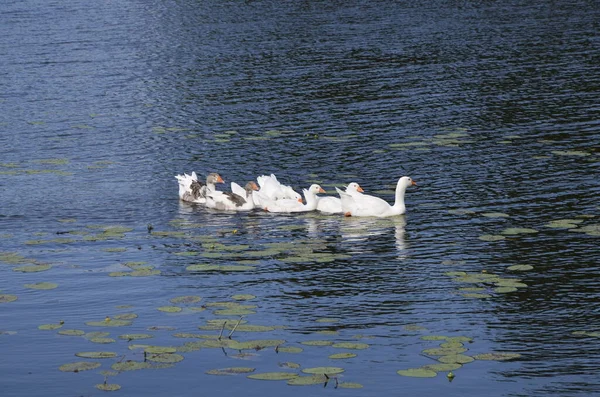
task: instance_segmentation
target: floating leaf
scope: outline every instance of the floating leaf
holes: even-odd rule
[[[157,346],[147,346],[143,349],[146,353],[159,354],[165,354],[174,353],[178,350],[177,349],[173,347]]]
[[[191,304],[199,302],[202,298],[198,296],[195,296],[192,295],[188,296],[181,296],[170,299],[170,302],[176,304]]]
[[[514,292],[518,290],[516,287],[508,286],[504,286],[506,287],[498,287],[494,288],[494,292],[499,293],[507,293]]]
[[[19,298],[15,295],[5,294],[0,294],[0,303],[7,303],[12,302],[17,300]]]
[[[282,362],[278,364],[280,367],[285,368],[297,369],[301,367],[301,365],[296,363],[290,362]]]
[[[58,323],[60,324],[45,324],[38,326],[38,329],[43,330],[55,330],[63,327],[63,323]],[[0,303],[1,301],[1,294],[0,296]]]
[[[453,337],[449,337],[445,339],[450,343],[461,343],[472,342],[473,340],[473,338],[464,336],[455,336]]]
[[[306,368],[302,370],[302,372],[310,374],[326,374],[330,375],[338,374],[344,372],[344,369],[339,367],[315,367],[313,368]]]
[[[254,314],[257,312],[255,311],[243,308],[237,307],[238,308],[233,308],[227,309],[215,310],[213,313],[216,315],[231,316],[237,316]]]
[[[13,271],[23,272],[27,273],[34,272],[40,272],[49,270],[52,266],[47,264],[43,264],[39,265],[29,265],[18,267],[13,269]]]
[[[310,346],[329,346],[333,345],[333,342],[332,341],[320,340],[310,340],[306,341],[303,341],[299,343]]]
[[[325,317],[327,318],[320,318],[315,320],[316,322],[323,323],[336,323],[340,321],[340,319],[336,318],[329,318]]]
[[[497,212],[492,212],[488,213],[482,213],[481,215],[485,217],[494,218],[505,218],[509,217],[509,215],[505,213]]]
[[[333,354],[328,357],[331,359],[346,359],[356,357],[357,355],[353,353],[336,353],[338,354]]]
[[[89,338],[89,340],[90,342],[102,344],[115,343],[116,341],[115,339],[103,337],[92,337],[94,338]]]
[[[502,231],[501,234],[506,235],[531,234],[538,233],[538,231],[534,229],[528,228],[507,228]]]
[[[437,372],[445,372],[455,370],[463,366],[461,365],[463,364],[455,363],[440,363],[438,364],[432,364],[423,366],[423,368]]]
[[[114,316],[113,317],[114,319],[123,320],[130,320],[134,319],[138,317],[138,315],[134,313],[121,313]]]
[[[128,326],[132,324],[132,322],[128,320],[108,319],[103,320],[105,321],[94,321],[86,322],[85,324],[89,326],[110,327],[115,327]]]
[[[85,335],[85,332],[81,330],[67,329],[57,332],[61,335],[72,336],[81,336]]]
[[[438,373],[434,371],[429,369],[423,368],[413,368],[411,369],[401,370],[397,371],[398,374],[402,376],[413,377],[435,377]]]
[[[590,153],[583,151],[570,150],[568,151],[552,151],[551,153],[556,155],[563,156],[574,156],[581,157],[588,156],[591,154]]]
[[[91,358],[98,359],[109,358],[113,358],[117,356],[117,354],[113,352],[106,352],[100,351],[98,352],[79,352],[75,354],[77,356],[83,358]]]
[[[118,362],[111,365],[112,369],[119,372],[124,371],[140,370],[141,369],[153,368],[153,365],[151,363],[147,362],[130,361],[126,361],[124,362]]]
[[[436,341],[447,340],[448,338],[447,336],[435,335],[424,335],[426,336],[421,336],[420,339],[427,341]]]
[[[24,286],[25,288],[41,290],[49,290],[54,289],[58,287],[58,284],[49,282],[38,282],[40,283],[30,284],[25,284]]]
[[[95,387],[100,390],[105,391],[116,391],[121,389],[121,386],[117,384],[113,384],[104,383],[100,384],[96,384]]]
[[[131,341],[131,340],[135,340],[152,338],[154,336],[147,334],[124,334],[119,336],[120,339]]]
[[[293,386],[313,385],[316,384],[323,384],[327,382],[328,378],[323,375],[313,375],[311,376],[298,376],[288,380],[286,384]]]
[[[359,350],[366,349],[370,346],[369,345],[364,343],[342,342],[339,342],[341,343],[336,343],[332,345],[332,347],[337,348],[351,349],[355,349]]]
[[[403,328],[404,329],[407,331],[425,331],[427,330],[425,327],[414,324],[407,324],[409,325],[404,325]]]
[[[505,361],[515,359],[521,357],[521,355],[517,353],[503,353],[493,352],[495,353],[491,353],[479,354],[472,357],[476,359],[479,360]]]
[[[233,295],[231,298],[235,300],[251,300],[256,298],[256,296],[255,295],[247,294],[235,294],[237,295]]]
[[[579,223],[583,222],[583,219],[562,219],[560,220],[555,220],[548,223],[543,226],[550,228],[565,229],[567,229],[576,228]]]
[[[236,350],[253,349],[257,350],[268,347],[281,345],[281,344],[285,343],[285,340],[277,339],[272,340],[254,340],[243,342],[233,341],[227,346]]]
[[[533,266],[529,265],[513,265],[508,267],[507,266],[507,270],[512,271],[525,271],[532,270],[533,268]]]
[[[255,368],[245,367],[228,367],[230,368],[216,369],[206,371],[207,374],[214,375],[232,375],[248,373],[256,371],[255,370]]]
[[[451,355],[447,355],[439,357],[438,360],[439,361],[443,363],[456,363],[463,364],[468,363],[474,361],[474,358],[470,356],[459,354],[453,354]]]
[[[115,247],[111,248],[107,248],[101,249],[106,252],[117,253],[123,252],[127,251],[127,248],[119,247]]]
[[[60,366],[58,370],[65,372],[78,372],[95,369],[96,368],[100,366],[101,364],[97,362],[75,362],[73,363],[65,364]]]
[[[339,332],[334,330],[321,330],[316,332],[317,334],[326,335],[339,335]]]
[[[440,347],[441,348],[434,348],[423,350],[423,353],[428,355],[439,356],[444,356],[462,353],[468,350],[461,345],[463,344],[460,344],[461,346],[448,347],[444,348]]]
[[[339,388],[352,389],[358,389],[363,388],[363,385],[359,383],[349,382],[340,382],[338,385]]]
[[[303,351],[303,349],[299,347],[291,346],[287,346],[285,347],[279,347],[278,350],[279,353],[299,353]]]
[[[172,353],[152,353],[145,356],[146,360],[163,363],[176,363],[181,361],[185,358],[183,356],[178,354]]]
[[[480,299],[484,299],[492,297],[493,296],[489,294],[475,293],[462,293],[461,295],[464,297],[469,298]]]
[[[171,313],[175,313],[183,311],[181,307],[173,306],[161,306],[163,307],[158,307],[157,310],[164,312]]]
[[[251,379],[262,380],[288,380],[294,378],[298,376],[298,374],[289,372],[270,372],[266,373],[262,373],[254,374],[247,376],[247,377]]]
[[[480,236],[477,238],[483,241],[490,241],[488,242],[504,240],[506,239],[504,236],[498,235],[485,234]]]

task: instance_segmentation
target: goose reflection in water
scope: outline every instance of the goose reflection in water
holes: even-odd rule
[[[398,253],[398,256],[401,260],[407,256],[407,245],[405,239],[405,234],[406,220],[405,216],[398,216],[384,219],[378,218],[356,218],[352,217],[342,219],[340,223],[340,232],[344,242],[350,243],[352,252],[364,252],[366,247],[361,244],[357,245],[357,243],[362,243],[371,240],[381,240],[386,236],[394,236],[396,249]]]

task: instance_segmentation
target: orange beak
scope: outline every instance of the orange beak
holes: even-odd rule
[[[303,203],[303,202],[302,198],[299,198],[297,199],[299,203]]]
[[[412,179],[411,185],[415,186],[418,184],[413,180]]]
[[[357,191],[362,193],[365,191],[361,188],[363,187],[358,186]]]
[[[326,193],[326,191],[322,188],[320,188],[319,191],[319,193]]]
[[[251,188],[253,189],[251,190],[258,191],[259,189],[259,187],[255,184],[257,183],[252,182]]]
[[[225,182],[221,176],[219,175],[217,179],[217,183],[225,183]]]

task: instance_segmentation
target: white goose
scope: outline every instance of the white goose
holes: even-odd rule
[[[179,196],[182,201],[204,204],[206,201],[206,196],[207,192],[216,191],[215,183],[224,183],[224,181],[220,175],[216,173],[209,173],[206,179],[206,184],[198,180],[196,173],[192,171],[191,176],[185,173],[182,175],[177,175],[174,177],[178,180],[179,188]]]
[[[333,214],[342,213],[342,204],[340,198],[334,197],[328,196],[330,197],[318,197],[317,210],[321,212],[329,213]],[[364,192],[358,183],[353,182],[346,186],[345,192],[353,196],[355,195],[359,195]]]
[[[246,184],[244,189],[233,181],[231,184],[232,188],[232,192],[226,192],[216,191],[208,192],[206,196],[206,207],[219,210],[236,211],[249,211],[254,208],[253,191],[257,191],[259,189],[255,182],[251,181]]]
[[[255,204],[262,207],[261,200],[270,201],[284,199],[293,199],[301,201],[302,197],[289,186],[280,183],[275,175],[271,174],[270,176],[262,175],[256,178],[260,187],[260,194],[254,196]]]
[[[261,198],[261,202],[265,211],[270,212],[281,213],[304,212],[312,211],[316,210],[318,200],[317,193],[326,193],[318,184],[312,184],[307,191],[307,189],[303,189],[303,193],[307,204],[304,204],[300,201],[293,199],[267,200],[263,203]]]
[[[404,199],[405,192],[408,187],[417,184],[410,177],[404,176],[399,179],[395,191],[395,204],[392,206],[382,199],[374,196],[368,195],[353,196],[336,188],[341,199],[342,205],[342,210],[345,216],[363,216],[386,217],[394,216],[404,214],[406,210]]]

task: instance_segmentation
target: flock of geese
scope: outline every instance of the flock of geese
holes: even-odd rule
[[[320,198],[319,193],[326,193],[324,189],[317,184],[313,184],[307,189],[303,189],[304,198],[289,186],[281,184],[274,174],[257,176],[257,182],[251,181],[243,187],[231,181],[231,192],[217,191],[216,184],[226,183],[218,173],[208,173],[205,184],[199,180],[195,172],[189,174],[175,175],[179,185],[179,196],[181,200],[186,202],[202,204],[209,208],[227,211],[249,211],[256,208],[275,213],[288,213],[316,211],[332,214],[342,214],[346,216],[369,217],[388,217],[404,214],[406,210],[404,199],[405,192],[408,187],[416,184],[410,177],[404,176],[399,179],[395,191],[395,203],[391,205],[381,198],[365,194],[359,184],[354,182],[349,184],[344,191],[336,188],[339,198],[329,196]]]

